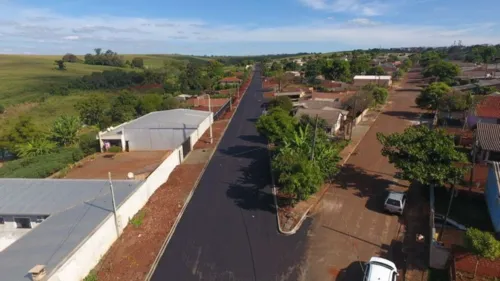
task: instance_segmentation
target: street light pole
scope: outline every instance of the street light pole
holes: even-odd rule
[[[212,118],[210,121],[209,132],[210,130],[210,144],[214,143],[213,142],[213,134],[212,129],[213,117]],[[211,98],[209,94],[205,94],[208,98],[208,108],[210,113],[212,113],[211,117],[212,116],[213,116],[213,113],[211,109]]]

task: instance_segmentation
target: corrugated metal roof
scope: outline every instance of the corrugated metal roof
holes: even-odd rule
[[[199,126],[202,122],[208,118],[213,113],[206,111],[193,110],[185,109],[176,109],[172,110],[160,111],[150,113],[126,123],[120,125],[108,131],[101,134],[101,138],[105,140],[115,139],[119,139],[124,132],[125,140],[129,142],[130,150],[171,150],[176,148],[182,144]]]
[[[340,111],[347,116],[348,112],[349,111],[343,110],[341,109],[342,103],[339,99],[339,101],[327,100],[305,100],[297,103],[296,104],[305,108],[306,109],[311,109],[332,110],[336,110]]]
[[[391,80],[392,78],[391,76],[387,75],[356,75],[355,77],[354,75],[354,80],[387,80]]]
[[[309,109],[299,108],[294,116],[299,118],[303,115],[307,115],[313,118],[315,118],[316,114],[320,118],[321,118],[325,120],[329,126],[334,127],[338,120],[340,115],[342,114],[340,110],[331,110],[313,109]]]
[[[6,206],[2,206],[10,197],[15,199],[19,205],[29,205],[34,204],[30,211],[37,211],[47,212],[48,208],[41,207],[41,203],[52,204],[48,218],[21,238],[0,253],[0,271],[2,275],[1,280],[18,281],[25,281],[28,270],[37,264],[44,264],[49,275],[60,265],[65,261],[69,254],[76,250],[79,246],[106,218],[112,214],[112,202],[109,190],[109,183],[105,180],[70,180],[36,179],[31,180],[19,179],[0,179],[0,184],[4,193],[1,198],[2,211],[12,214],[26,209],[10,204]],[[117,206],[121,205],[130,194],[137,189],[141,181],[123,181],[113,181]],[[52,196],[53,200],[48,199]]]
[[[496,152],[500,152],[500,124],[478,123],[476,132],[479,143],[482,149]]]

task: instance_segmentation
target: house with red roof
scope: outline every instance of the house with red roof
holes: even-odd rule
[[[476,107],[475,111],[467,117],[467,123],[471,128],[476,127],[477,123],[500,124],[500,94],[491,94],[493,95],[486,96]]]
[[[219,84],[222,85],[234,85],[241,84],[242,80],[236,77],[226,77],[219,80]]]

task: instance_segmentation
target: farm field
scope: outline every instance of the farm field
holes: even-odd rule
[[[80,63],[66,63],[66,71],[57,70],[54,61],[62,58],[62,55],[0,55],[0,104],[5,107],[5,112],[0,115],[0,127],[6,131],[15,124],[19,117],[23,115],[31,116],[37,127],[47,130],[55,119],[61,115],[77,115],[74,105],[90,93],[111,97],[115,94],[104,91],[72,91],[69,96],[49,96],[48,91],[51,86],[64,85],[74,79],[93,72],[116,69],[133,70],[129,68],[119,68],[107,66],[91,65]],[[135,57],[143,58],[145,66],[149,68],[157,68],[162,67],[165,61],[174,60],[188,60],[194,63],[206,63],[210,58],[205,58],[176,55],[145,55],[125,54],[124,58],[131,61]],[[83,55],[78,55],[79,59],[83,59]]]

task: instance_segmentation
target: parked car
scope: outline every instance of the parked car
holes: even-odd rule
[[[384,205],[384,209],[389,212],[391,213],[395,213],[401,215],[403,214],[403,212],[406,202],[406,193],[402,192],[390,191],[385,201]]]
[[[446,227],[450,227],[455,228],[460,230],[465,231],[467,230],[466,226],[463,225],[449,218],[446,218],[445,228]],[[441,214],[436,213],[434,216],[434,218],[435,228],[437,229],[441,227],[445,221],[445,216]]]
[[[378,257],[372,257],[366,265],[365,273],[363,281],[396,281],[398,275],[397,269],[394,263],[386,259]]]

